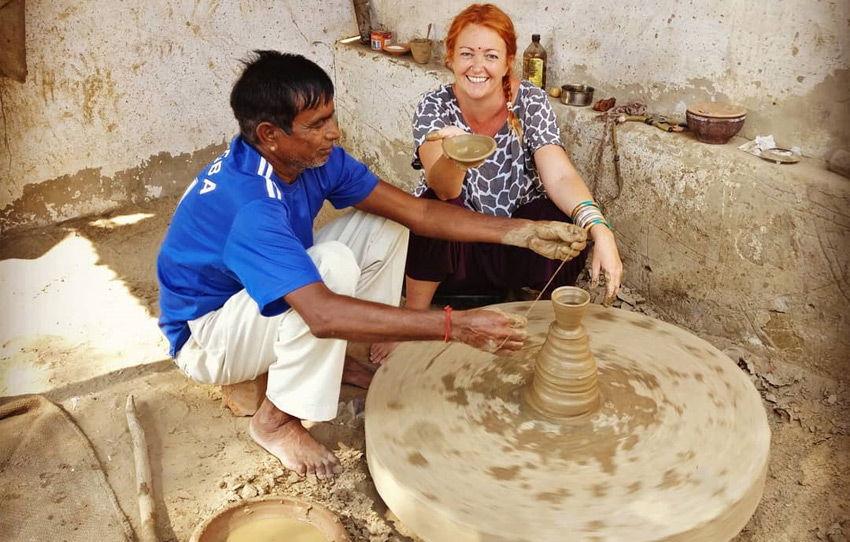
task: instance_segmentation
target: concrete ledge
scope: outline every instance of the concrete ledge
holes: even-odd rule
[[[615,229],[626,268],[626,283],[637,289],[668,318],[699,333],[722,336],[748,345],[756,350],[831,376],[842,374],[849,360],[850,326],[846,308],[850,300],[848,240],[850,236],[850,181],[827,170],[824,163],[808,159],[793,165],[775,165],[736,149],[747,140],[736,138],[722,146],[699,143],[689,134],[666,133],[645,124],[629,123],[619,129],[623,188],[617,199],[610,142],[599,156],[604,126],[589,108],[573,108],[552,100],[568,152],[587,183],[594,184],[597,197],[607,201],[606,212]],[[409,166],[412,155],[412,115],[423,94],[452,79],[449,71],[437,64],[420,66],[407,57],[395,58],[359,46],[337,45],[335,52],[338,115],[346,148],[387,181],[409,191],[418,181],[418,174]],[[603,91],[598,97],[616,96],[616,91]]]
[[[737,149],[745,140],[737,137],[725,145],[706,145],[695,140],[691,134],[671,134],[643,124],[628,124],[619,129],[623,189],[619,197],[608,204],[606,210],[616,230],[630,285],[638,289],[669,318],[697,331],[728,337],[815,370],[837,376],[846,364],[850,334],[846,308],[849,297],[847,243],[850,226],[850,181],[826,170],[823,162],[806,159],[794,165],[774,165]],[[591,112],[563,111],[558,112],[570,154],[586,180],[598,179],[597,193],[615,194],[612,150],[608,146],[599,166],[598,148],[604,130]]]

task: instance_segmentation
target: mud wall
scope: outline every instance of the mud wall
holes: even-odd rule
[[[252,49],[279,49],[305,54],[333,73],[333,41],[357,32],[349,0],[333,0],[314,3],[262,0],[219,1],[213,0],[147,2],[124,4],[101,0],[68,3],[57,0],[41,0],[26,3],[26,50],[29,74],[24,84],[0,77],[0,231],[36,226],[106,210],[132,199],[157,197],[180,192],[203,165],[209,162],[238,130],[228,105],[229,90],[240,67],[239,61]]]
[[[279,48],[309,55],[330,71],[334,71],[333,42],[357,32],[350,0],[314,3],[262,0],[180,2],[176,0],[126,7],[101,0],[70,4],[47,0],[26,3],[26,46],[30,74],[24,84],[0,77],[0,231],[30,227],[105,210],[131,199],[156,197],[179,191],[188,172],[194,172],[219,151],[236,130],[227,107],[227,93],[246,51],[255,48]],[[850,105],[845,94],[850,85],[850,3],[801,0],[756,5],[738,0],[680,4],[675,0],[575,3],[530,0],[519,4],[496,0],[514,19],[523,49],[534,31],[549,51],[549,84],[580,82],[596,86],[597,97],[616,96],[621,102],[638,99],[660,114],[681,114],[688,103],[711,99],[733,101],[749,108],[742,137],[772,134],[780,146],[800,146],[804,155],[823,160],[836,150],[850,148]],[[443,39],[451,16],[469,3],[461,0],[435,0],[431,2],[372,0],[373,22],[393,31],[401,41],[422,34],[433,24],[432,38]]]
[[[538,33],[549,55],[547,86],[580,83],[595,86],[598,97],[616,96],[620,102],[636,100],[648,105],[654,113],[683,115],[687,104],[703,101],[730,101],[748,108],[748,118],[741,135],[753,140],[756,135],[773,135],[781,147],[799,146],[805,156],[825,159],[838,149],[850,149],[850,102],[847,98],[850,85],[850,2],[838,0],[788,0],[781,2],[749,2],[745,0],[714,0],[710,2],[682,2],[678,0],[600,0],[592,2],[553,2],[549,0],[493,1],[511,16],[519,34],[519,55],[530,42],[532,33]],[[403,41],[426,32],[428,24],[433,23],[432,38],[443,40],[452,17],[472,2],[461,0],[434,0],[428,3],[409,0],[374,0],[380,21]]]
[[[850,180],[826,170],[824,162],[809,157],[794,165],[771,164],[736,148],[748,140],[739,136],[723,146],[697,142],[690,133],[668,133],[641,123],[626,123],[619,133],[623,185],[618,196],[610,143],[603,145],[604,125],[589,108],[574,108],[552,100],[570,156],[587,182],[596,186],[596,196],[606,200],[606,213],[615,230],[625,266],[626,281],[675,322],[705,335],[724,337],[773,359],[783,359],[821,374],[844,375],[849,360],[850,324],[848,317],[850,261],[846,243],[850,236]],[[337,45],[337,109],[345,147],[365,161],[385,180],[411,190],[419,176],[410,166],[412,150],[411,120],[417,103],[426,92],[453,78],[449,72],[436,63],[425,66],[371,52],[363,47]]]

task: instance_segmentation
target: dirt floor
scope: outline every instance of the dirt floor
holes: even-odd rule
[[[124,512],[138,530],[138,512],[133,474],[133,453],[124,415],[124,402],[131,392],[135,397],[149,441],[160,538],[164,541],[187,541],[196,525],[216,509],[241,499],[270,494],[302,497],[324,505],[340,517],[353,541],[411,541],[378,496],[366,467],[362,408],[365,392],[344,385],[338,419],[311,428],[318,439],[337,452],[346,470],[332,482],[290,474],[251,441],[246,432],[248,418],[236,418],[222,408],[219,389],[192,383],[174,368],[155,323],[158,315],[154,258],[176,202],[173,198],[125,208],[103,217],[82,219],[44,229],[3,237],[0,253],[0,304],[3,308],[0,335],[0,397],[40,392],[63,407],[88,436]],[[752,520],[735,540],[739,542],[844,541],[850,539],[850,387],[847,380],[837,381],[808,373],[792,365],[759,358],[719,337],[703,337],[735,359],[761,392],[773,434],[771,462],[764,497]],[[620,301],[621,308],[656,314],[637,292],[625,290]]]

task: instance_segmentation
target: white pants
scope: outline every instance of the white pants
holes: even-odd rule
[[[262,317],[255,301],[243,290],[229,299],[223,307],[189,322],[191,336],[178,353],[176,361],[181,370],[193,379],[205,383],[222,385],[248,381],[268,371],[267,398],[280,410],[302,419],[320,421],[332,420],[336,415],[347,342],[341,339],[320,339],[313,336],[303,319],[292,308],[275,317]],[[315,263],[326,286],[335,293],[397,306],[400,302],[409,231],[395,222],[357,210],[351,210],[316,233],[308,253]]]

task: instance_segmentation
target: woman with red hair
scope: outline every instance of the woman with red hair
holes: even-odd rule
[[[481,213],[508,217],[573,222],[588,229],[588,239],[593,242],[592,281],[596,282],[601,272],[606,273],[608,303],[616,294],[622,279],[622,265],[611,228],[566,154],[554,113],[545,92],[530,82],[517,79],[511,70],[517,53],[517,38],[511,18],[492,4],[474,4],[455,16],[446,37],[446,66],[454,73],[454,82],[426,95],[419,105],[414,118],[415,153],[412,167],[422,170],[420,183],[414,192],[416,196],[443,200]],[[441,294],[525,287],[542,290],[562,262],[503,245],[452,242],[421,237],[411,233],[406,266],[406,307],[428,309],[439,286]],[[497,151],[479,167],[465,170],[443,154],[441,142],[425,136],[436,131],[441,139],[467,133],[485,134],[496,139]],[[574,284],[588,257],[585,253],[565,264],[544,294],[558,286]],[[391,344],[377,344],[372,347],[371,359],[379,364],[392,348]]]

